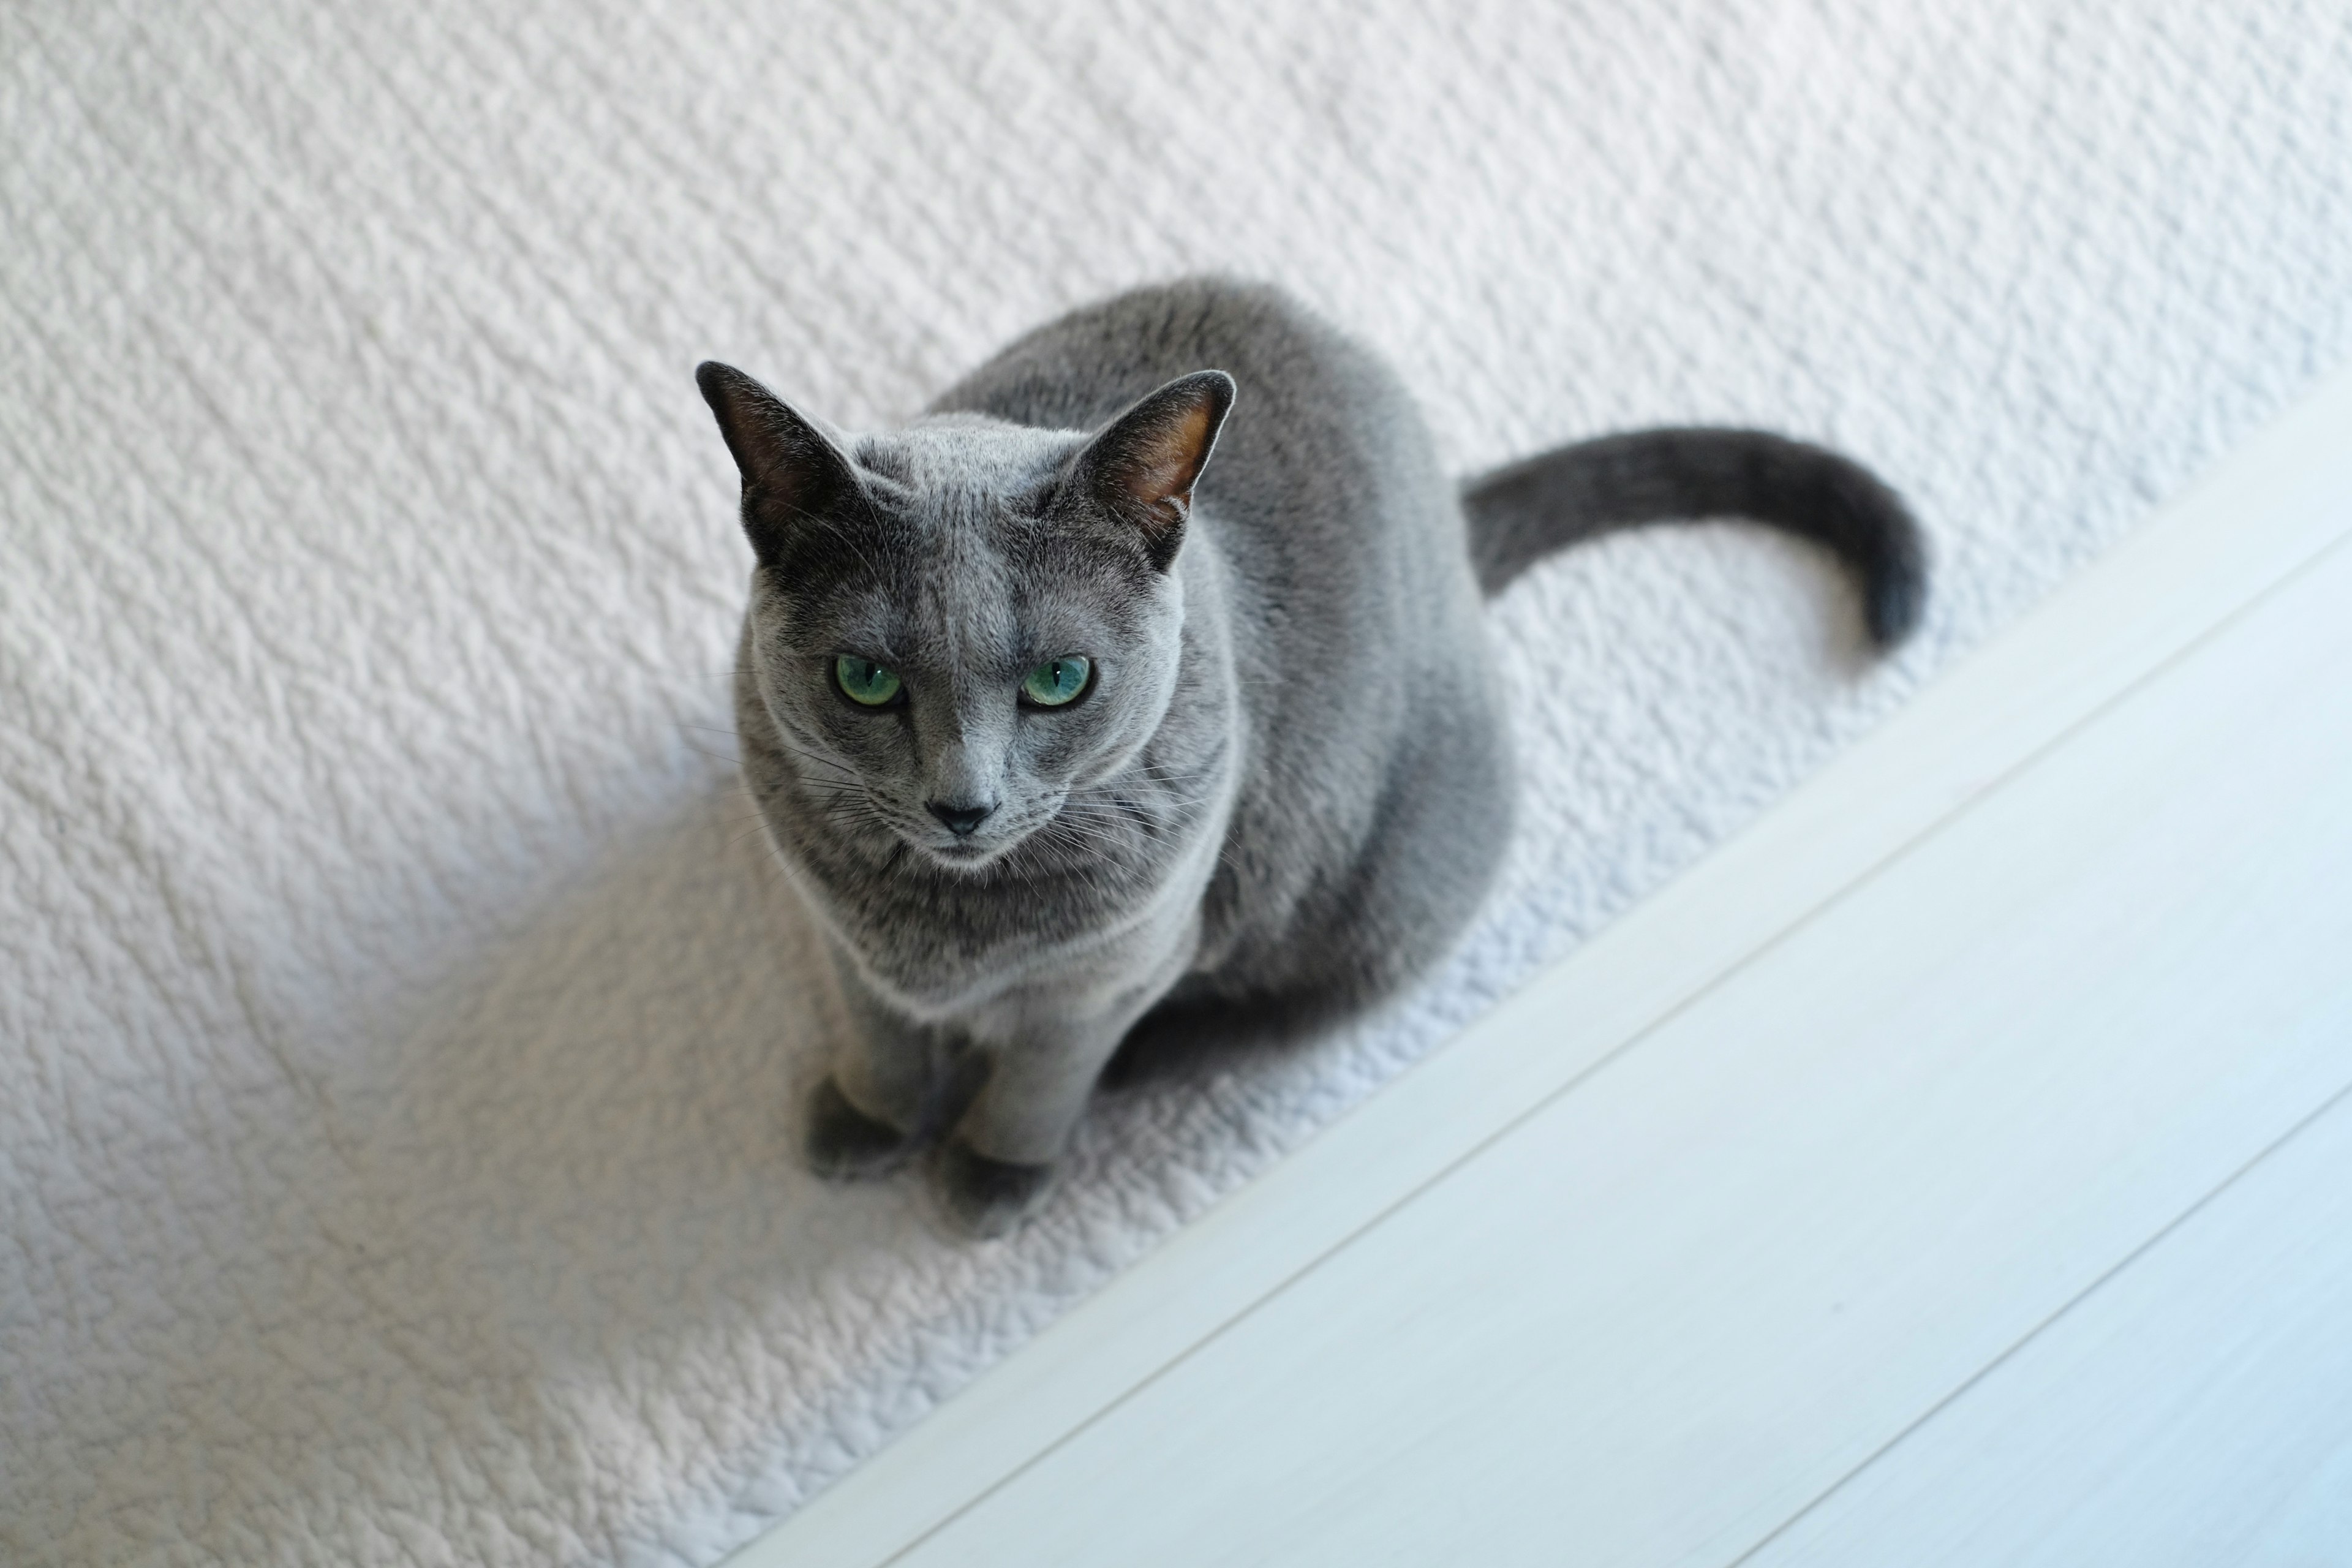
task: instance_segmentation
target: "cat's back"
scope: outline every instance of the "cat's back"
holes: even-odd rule
[[[1247,414],[1222,436],[1215,469],[1248,454],[1251,430],[1297,438],[1325,426],[1351,446],[1367,422],[1419,421],[1402,388],[1376,358],[1273,286],[1212,276],[1141,288],[1073,310],[1023,335],[935,400],[933,410],[979,412],[1024,425],[1066,429],[1093,429],[1165,381],[1198,369],[1217,368],[1235,376]]]
[[[1166,381],[1199,369],[1223,369],[1236,380],[1236,402],[1196,494],[1195,517],[1229,558],[1244,597],[1262,611],[1260,635],[1313,644],[1338,657],[1353,656],[1361,638],[1382,638],[1434,616],[1475,616],[1479,599],[1466,563],[1458,507],[1419,412],[1402,383],[1376,356],[1272,286],[1209,276],[1137,289],[1069,313],[1026,334],[940,397],[934,410],[979,412],[1020,424],[1074,430],[1097,427]],[[1285,648],[1293,664],[1307,647]]]

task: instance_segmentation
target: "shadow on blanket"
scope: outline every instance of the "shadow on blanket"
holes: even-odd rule
[[[318,1097],[315,1125],[281,1127],[248,1152],[273,1199],[244,1237],[195,1268],[231,1285],[243,1307],[233,1325],[192,1317],[169,1331],[180,1352],[152,1367],[174,1409],[217,1407],[224,1389],[246,1425],[236,1444],[156,1433],[99,1461],[147,1468],[145,1489],[97,1476],[100,1496],[161,1488],[186,1505],[193,1539],[207,1516],[280,1520],[289,1540],[356,1507],[425,1541],[478,1541],[562,1517],[563,1499],[614,1492],[659,1509],[678,1487],[740,1490],[755,1471],[775,1477],[775,1433],[785,1418],[834,1434],[831,1454],[798,1456],[792,1476],[829,1474],[873,1422],[904,1422],[939,1395],[901,1364],[908,1280],[920,1277],[943,1319],[992,1267],[990,1248],[958,1254],[928,1232],[915,1184],[822,1189],[798,1163],[792,1111],[839,1014],[814,939],[734,793],[688,802],[437,988],[419,1026],[354,1052]],[[746,1465],[744,1475],[677,1474],[681,1448]],[[901,1408],[875,1408],[877,1384],[900,1387]]]

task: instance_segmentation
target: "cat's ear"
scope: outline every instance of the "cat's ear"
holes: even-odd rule
[[[1149,394],[1099,432],[1076,458],[1072,476],[1096,502],[1135,529],[1153,566],[1164,572],[1175,558],[1190,512],[1193,489],[1207,462],[1236,392],[1232,376],[1211,369],[1182,376]]]
[[[696,378],[742,477],[742,523],[761,561],[773,564],[795,521],[804,517],[824,515],[859,490],[851,462],[823,432],[741,371],[717,362],[705,362],[697,368]]]

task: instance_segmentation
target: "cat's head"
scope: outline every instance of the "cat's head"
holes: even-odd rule
[[[1177,561],[1195,486],[1234,394],[1231,377],[1208,370],[1168,383],[1095,433],[1044,431],[970,416],[934,416],[887,435],[845,440],[793,411],[741,372],[707,362],[697,375],[742,477],[742,521],[757,557],[751,613],[752,677],[808,798],[841,832],[891,834],[940,866],[976,870],[1055,818],[1070,796],[1125,767],[1159,727],[1176,686],[1183,610]]]

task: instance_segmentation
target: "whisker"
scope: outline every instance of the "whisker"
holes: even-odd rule
[[[778,736],[772,735],[754,743],[770,744],[822,766],[829,768],[852,777],[856,777],[856,770],[845,764]]]
[[[762,736],[752,737],[757,743],[772,745],[781,750],[815,760],[839,765],[835,759],[778,734],[772,732]]]

